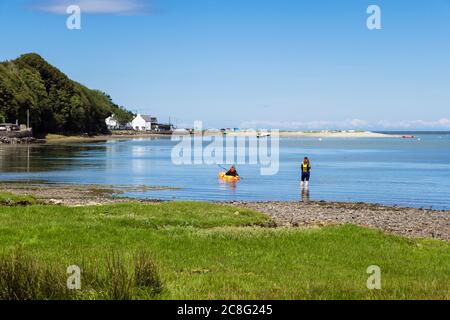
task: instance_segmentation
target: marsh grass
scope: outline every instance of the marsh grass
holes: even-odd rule
[[[64,269],[59,269],[54,267],[39,263],[34,259],[24,255],[20,250],[12,255],[0,257],[0,300],[40,300],[71,299],[71,294],[66,285],[66,280],[64,276]]]
[[[108,298],[112,300],[131,300],[133,296],[133,276],[127,267],[121,256],[118,253],[114,252],[108,257],[107,264],[107,273],[108,277],[105,282],[107,286],[109,286],[108,294]]]
[[[0,300],[54,300],[95,299],[128,300],[147,298],[157,298],[162,292],[163,286],[158,273],[156,265],[147,251],[140,251],[136,254],[131,264],[122,254],[115,252],[109,254],[102,265],[95,261],[96,263],[85,264],[82,268],[82,288],[78,290],[70,290],[67,286],[67,279],[66,268],[58,265],[40,262],[26,255],[22,251],[18,251],[13,254],[0,256]]]
[[[190,299],[446,299],[450,299],[450,242],[399,237],[374,230],[350,225],[309,228],[267,228],[270,219],[260,213],[231,206],[184,202],[169,202],[151,205],[131,203],[76,208],[61,206],[36,205],[21,207],[0,207],[0,251],[4,252],[4,258],[0,259],[1,270],[2,297],[6,299]],[[79,265],[82,270],[82,290],[68,293],[60,292],[60,284],[66,285],[66,268],[70,265]],[[366,283],[368,276],[366,270],[369,265],[379,265],[382,272],[382,290],[367,290]],[[27,255],[13,257],[18,244]],[[64,278],[55,289],[53,282],[61,277]]]
[[[162,281],[159,274],[158,269],[151,255],[147,251],[141,250],[136,256],[134,262],[134,269],[135,285],[139,288],[143,288],[145,292],[149,292],[151,296],[155,297],[162,293],[163,289]]]

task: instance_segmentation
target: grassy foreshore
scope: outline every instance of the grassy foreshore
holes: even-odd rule
[[[3,194],[0,209],[0,239],[2,254],[0,261],[0,296],[4,299],[12,298],[11,292],[18,289],[27,298],[104,299],[350,299],[450,299],[450,243],[446,241],[405,238],[349,224],[337,226],[283,226],[264,214],[234,205],[180,202],[154,203],[127,202],[104,205],[71,207],[60,205],[36,204],[40,199]],[[53,274],[65,284],[66,268],[70,265],[80,265],[84,271],[81,291],[68,293],[48,283],[48,274]],[[382,273],[382,290],[369,290],[366,286],[368,276],[366,269],[372,265],[379,265]],[[23,292],[30,281],[40,289],[30,292]],[[25,274],[11,278],[12,269]]]
[[[265,213],[279,226],[296,227],[324,226],[350,224],[377,229],[385,232],[403,236],[421,238],[431,238],[450,241],[450,211],[441,211],[426,209],[396,207],[362,203],[322,202],[302,202],[294,201],[280,202],[273,201],[269,202],[237,202],[232,205],[247,208]],[[0,183],[0,189],[22,197],[27,198],[31,195],[41,202],[47,204],[56,204],[70,206],[87,206],[131,202],[159,202],[154,200],[139,200],[122,197],[125,192],[141,192],[155,190],[166,190],[172,188],[161,186],[132,186],[86,185],[51,183],[51,184],[39,181],[31,181],[27,182],[8,182]]]

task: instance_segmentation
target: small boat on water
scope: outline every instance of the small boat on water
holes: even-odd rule
[[[402,137],[402,138],[407,139],[412,139],[416,137],[412,135],[405,135],[403,136]]]
[[[240,181],[240,177],[238,176],[228,176],[227,177],[226,172],[220,172],[219,175],[219,179],[220,179],[227,182],[236,182]]]

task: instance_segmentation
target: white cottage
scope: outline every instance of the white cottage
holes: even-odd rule
[[[117,120],[115,119],[115,115],[113,114],[112,116],[108,117],[105,121],[108,128],[110,130],[118,129],[120,126]]]
[[[157,123],[157,119],[148,115],[142,115],[138,114],[133,120],[131,124],[132,124],[133,129],[137,131],[151,131],[153,128]]]

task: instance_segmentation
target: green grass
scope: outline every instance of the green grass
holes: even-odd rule
[[[230,206],[199,203],[172,202],[157,204],[140,204],[132,203],[93,207],[72,208],[57,206],[0,207],[0,247],[5,257],[19,250],[49,268],[73,265],[86,266],[83,280],[88,288],[77,297],[82,299],[113,298],[111,286],[116,288],[128,283],[126,279],[133,277],[143,283],[154,283],[156,278],[161,280],[159,295],[149,295],[145,288],[128,294],[127,298],[185,299],[440,299],[450,299],[450,244],[444,241],[414,240],[384,234],[378,231],[352,226],[298,229],[270,228],[270,219],[259,213]],[[382,273],[382,289],[373,291],[366,289],[366,268],[371,265],[379,265]],[[118,254],[122,262],[111,272],[111,258]],[[151,258],[141,258],[144,250]],[[141,270],[154,270],[143,274]]]
[[[0,192],[0,205],[3,206],[24,206],[28,205],[37,204],[38,202],[33,196],[23,195],[25,196],[16,195],[12,195],[14,194],[4,192]]]

